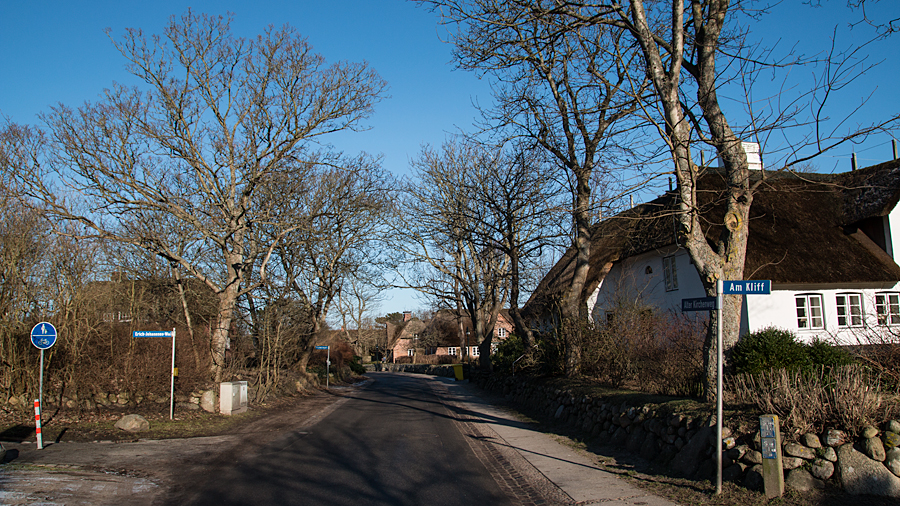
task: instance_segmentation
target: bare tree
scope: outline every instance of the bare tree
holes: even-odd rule
[[[289,195],[308,170],[311,144],[318,137],[336,131],[358,128],[384,93],[386,85],[368,65],[342,62],[328,66],[292,28],[270,29],[252,40],[233,36],[229,19],[189,13],[171,20],[161,37],[147,37],[139,30],[128,30],[124,38],[113,42],[128,62],[128,70],[146,85],[140,89],[115,85],[105,92],[102,101],[75,109],[60,105],[43,117],[49,135],[8,124],[7,129],[18,136],[14,157],[3,160],[14,167],[19,183],[32,200],[41,202],[54,223],[77,222],[76,236],[90,236],[133,244],[161,256],[207,284],[219,297],[218,317],[212,336],[213,373],[220,380],[227,339],[237,299],[249,290],[248,273],[256,264],[263,280],[267,258],[294,224],[276,221],[255,197],[264,188],[280,184],[278,193]],[[178,226],[194,247],[180,252],[160,225]],[[278,231],[270,242],[262,243],[253,229],[263,224]]]
[[[490,214],[483,201],[471,190],[478,186],[479,166],[492,163],[490,153],[475,143],[448,141],[440,151],[425,146],[419,158],[413,162],[418,180],[406,186],[399,210],[397,236],[402,239],[398,246],[406,253],[409,268],[405,273],[407,284],[440,302],[440,306],[452,308],[472,319],[475,341],[480,343],[480,362],[483,367],[490,368],[490,346],[494,325],[506,300],[510,261],[488,238],[493,236],[487,224]]]
[[[577,252],[573,280],[560,304],[564,319],[583,321],[587,318],[583,292],[589,268],[591,228],[598,213],[592,207],[592,181],[596,170],[607,170],[622,163],[622,137],[635,126],[630,122],[646,86],[646,79],[628,66],[617,65],[627,50],[623,41],[624,32],[616,27],[582,24],[582,31],[572,31],[569,26],[547,23],[540,9],[545,3],[498,0],[422,0],[439,7],[449,23],[458,28],[453,37],[457,62],[463,68],[485,73],[494,79],[495,106],[482,111],[486,128],[500,130],[545,149],[568,180],[571,193],[572,244]],[[574,336],[565,345],[567,375],[578,374],[582,343]]]
[[[535,275],[542,272],[539,267],[545,249],[559,245],[563,236],[566,206],[563,200],[564,188],[555,181],[553,168],[548,166],[544,150],[524,148],[520,145],[511,144],[506,146],[484,147],[485,155],[483,162],[474,166],[472,176],[465,188],[479,204],[468,211],[476,232],[472,237],[482,247],[494,248],[505,256],[509,263],[509,278],[507,283],[509,311],[518,334],[523,340],[526,350],[530,349],[534,343],[533,331],[522,316],[518,306],[522,288],[536,285]]]
[[[336,301],[336,308],[341,326],[346,338],[358,356],[368,355],[370,350],[377,345],[377,339],[382,332],[375,328],[375,314],[384,298],[380,287],[375,285],[369,280],[351,275],[344,283]]]
[[[303,372],[314,349],[316,333],[323,329],[330,309],[351,279],[365,280],[376,285],[388,260],[382,247],[387,225],[393,184],[389,175],[380,169],[378,162],[364,155],[350,159],[339,158],[328,162],[329,166],[311,173],[307,177],[308,191],[272,196],[270,200],[276,203],[273,213],[282,221],[293,223],[293,229],[284,235],[276,228],[271,229],[270,243],[277,243],[274,253],[275,263],[272,267],[273,283],[282,285],[306,313],[310,327],[296,350],[295,367]]]

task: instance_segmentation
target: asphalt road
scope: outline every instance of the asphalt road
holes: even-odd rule
[[[246,453],[235,453],[198,473],[184,477],[177,493],[168,498],[167,503],[226,506],[239,504],[370,505],[407,505],[512,504],[516,501],[505,495],[475,453],[472,438],[464,429],[465,417],[435,389],[439,384],[425,377],[382,372],[370,386],[348,393],[338,406],[315,424],[300,430],[289,431]]]

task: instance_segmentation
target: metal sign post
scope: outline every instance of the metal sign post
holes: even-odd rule
[[[36,413],[36,433],[37,449],[42,449],[41,420],[44,367],[44,350],[53,346],[57,339],[57,330],[50,322],[40,322],[33,327],[31,333],[31,340],[34,346],[40,349],[39,398],[36,403],[35,409]]]
[[[174,327],[171,331],[133,331],[133,338],[166,338],[171,337],[172,341],[171,363],[170,374],[170,420],[174,418],[174,380],[176,375],[175,360],[175,343],[176,331]]]
[[[326,371],[326,389],[330,388],[329,378],[330,374],[330,346],[316,346],[315,349],[323,349],[327,350]]]
[[[722,494],[722,477],[723,473],[722,464],[723,403],[723,323],[724,317],[723,294],[746,295],[769,295],[771,290],[771,280],[718,280],[716,287],[716,304],[718,309],[717,328],[717,392],[716,451],[717,471],[716,494]]]
[[[718,309],[717,322],[717,387],[716,443],[716,460],[717,464],[716,495],[722,494],[722,476],[723,472],[722,459],[723,410],[723,317],[724,313],[723,302],[723,281],[718,279],[716,291],[716,305]]]

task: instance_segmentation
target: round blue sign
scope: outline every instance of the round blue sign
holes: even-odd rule
[[[45,322],[41,322],[34,326],[31,332],[31,340],[34,346],[42,350],[50,348],[55,344],[57,337],[57,330],[51,323]]]

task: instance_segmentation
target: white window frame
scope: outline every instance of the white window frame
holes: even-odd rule
[[[503,327],[499,326],[497,328],[497,336],[499,339],[503,339],[507,337],[507,331],[508,330]]]
[[[408,348],[410,349],[407,349],[408,356],[411,357],[414,355],[414,349],[412,348]]]
[[[879,325],[886,325],[890,326],[900,324],[900,293],[896,292],[880,292],[875,294],[875,300],[877,320]]]
[[[458,348],[456,347],[448,347],[448,355],[455,356],[458,354]]]
[[[822,295],[817,293],[807,293],[805,294],[796,294],[795,298],[796,316],[798,329],[802,331],[811,330],[825,330],[825,324]]]
[[[864,327],[863,315],[862,294],[858,293],[840,293],[835,296],[837,311],[837,323],[839,328],[849,328]]]
[[[471,356],[476,357],[480,356],[480,351],[478,346],[472,346],[471,349]]]
[[[676,262],[676,256],[670,256],[668,257],[663,257],[663,270],[665,282],[665,289],[667,292],[678,290],[678,286]]]

